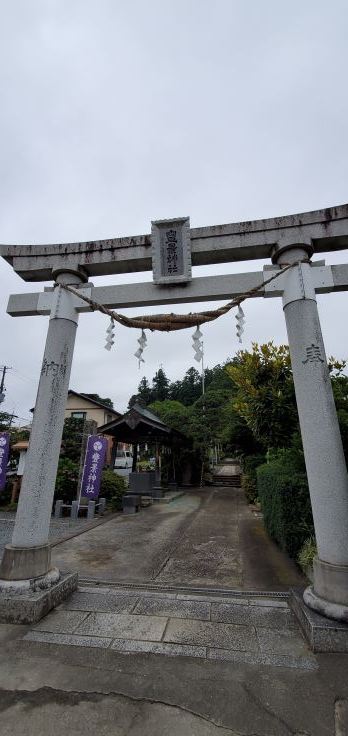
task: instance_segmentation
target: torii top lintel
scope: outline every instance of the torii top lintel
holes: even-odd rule
[[[320,253],[348,248],[348,204],[320,210],[274,218],[190,229],[192,265],[202,265],[256,259],[269,258],[275,246],[281,247],[292,244],[305,244],[312,245],[315,252]],[[25,281],[44,281],[52,279],[52,271],[59,269],[71,269],[82,268],[90,276],[94,276],[152,270],[151,245],[151,235],[130,236],[97,241],[50,245],[0,245],[0,254]]]

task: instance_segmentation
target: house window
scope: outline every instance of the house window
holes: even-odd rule
[[[87,415],[87,412],[80,411],[76,411],[71,413],[71,418],[81,419],[85,420]]]

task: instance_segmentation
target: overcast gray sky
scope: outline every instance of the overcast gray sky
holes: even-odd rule
[[[130,0],[1,0],[0,47],[1,112],[0,243],[45,243],[96,239],[149,232],[151,219],[189,215],[192,227],[299,212],[347,202],[347,120],[348,4],[340,0]],[[96,314],[80,317],[71,384],[74,390],[112,396],[116,407],[122,410],[144,374],[150,379],[161,363],[170,379],[177,379],[194,363],[190,332],[149,335],[145,368],[139,372],[135,356],[137,332],[117,327],[115,349],[109,354],[103,349],[106,318]],[[5,314],[8,294],[44,288],[23,283],[5,262],[0,262],[1,363],[14,366],[8,377],[6,400],[1,407],[26,419],[34,403],[47,326],[46,317],[11,318]],[[246,304],[245,348],[253,341],[286,341],[281,300],[255,300]],[[318,298],[327,353],[348,358],[346,330],[347,295],[339,294]],[[210,366],[233,355],[238,348],[233,314],[203,328],[206,362]],[[254,270],[263,264],[251,263],[194,269],[199,275]],[[96,284],[147,280],[150,274],[92,280]],[[347,252],[327,256],[327,262],[347,262]],[[181,306],[176,311],[192,310]]]

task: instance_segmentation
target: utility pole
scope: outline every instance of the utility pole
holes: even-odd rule
[[[12,415],[11,413],[10,418],[8,426],[8,430],[10,430],[12,425],[13,420],[18,418],[17,415],[14,414],[14,411],[12,411]]]
[[[2,377],[0,387],[0,403],[4,402],[5,396],[5,380],[6,372],[11,369],[10,367],[5,365],[6,366],[2,366]]]
[[[202,355],[201,366],[202,384],[202,394],[204,398],[205,392],[205,382],[204,363],[204,354],[203,343],[202,345]]]

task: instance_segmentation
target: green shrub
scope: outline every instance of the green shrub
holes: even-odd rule
[[[0,497],[0,507],[6,507],[6,510],[10,510],[7,508],[10,503],[12,494],[13,481],[13,477],[11,477],[6,479],[6,483],[5,487],[2,492],[1,490]]]
[[[242,472],[241,485],[246,497],[248,503],[254,503],[258,500],[257,477],[256,472],[258,467],[263,464],[265,459],[263,455],[258,454],[244,457],[242,460]]]
[[[9,502],[6,507],[6,511],[11,512],[16,512],[17,510],[17,502]]]
[[[105,469],[102,474],[100,494],[101,497],[106,498],[113,510],[118,510],[122,509],[122,497],[126,490],[125,482],[123,478],[115,473],[110,469]]]
[[[306,474],[296,471],[291,463],[287,462],[286,452],[281,457],[261,466],[257,470],[257,487],[263,513],[265,526],[271,538],[275,540],[283,550],[287,552],[291,557],[296,558],[306,539],[314,534],[313,520]]]
[[[79,464],[66,457],[60,457],[58,467],[55,490],[55,499],[62,499],[66,503],[70,503],[76,498],[79,470]]]
[[[66,503],[70,503],[76,498],[79,470],[79,465],[66,457],[61,457],[59,461],[58,469],[55,492],[55,499],[61,499]],[[113,508],[122,508],[122,496],[126,489],[124,479],[116,474],[110,469],[106,468],[102,473],[102,476],[99,496],[107,499]]]
[[[258,497],[257,484],[256,474],[250,475],[252,474],[247,474],[243,473],[241,479],[241,487],[244,492],[246,499],[249,504],[253,504],[257,502]]]
[[[317,554],[317,549],[316,542],[314,537],[309,537],[304,543],[298,555],[297,560],[304,573],[307,574],[309,569],[313,567],[313,561]]]

